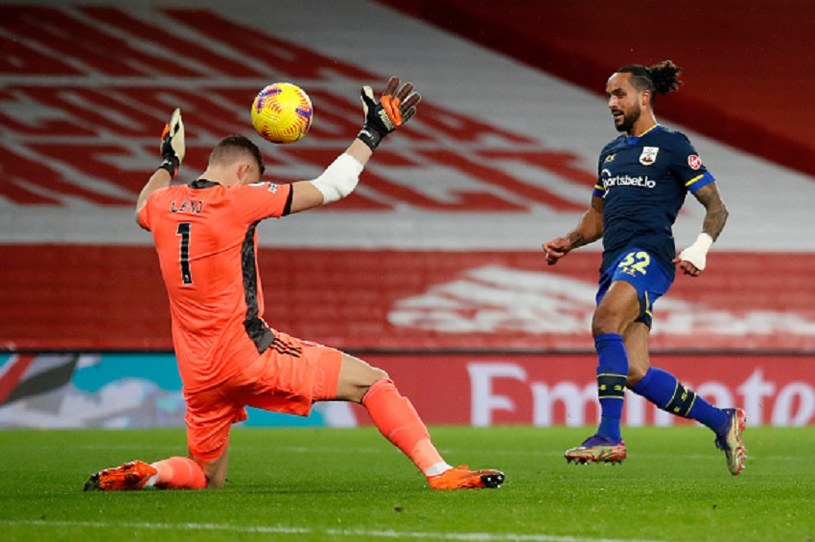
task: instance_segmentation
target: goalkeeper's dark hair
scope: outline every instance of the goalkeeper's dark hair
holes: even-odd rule
[[[258,147],[249,139],[244,136],[238,135],[230,135],[220,140],[213,149],[209,159],[210,163],[221,161],[231,160],[234,153],[247,153],[254,159],[259,169],[261,176],[265,170],[265,165],[261,154]]]
[[[640,92],[647,90],[651,92],[650,103],[653,105],[657,94],[666,94],[673,91],[677,91],[682,82],[679,78],[682,69],[674,64],[671,60],[666,60],[649,67],[641,65],[627,65],[618,69],[615,73],[631,73],[630,83]]]

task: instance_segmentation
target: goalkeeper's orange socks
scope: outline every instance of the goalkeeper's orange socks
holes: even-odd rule
[[[432,443],[427,429],[410,401],[399,393],[391,379],[381,379],[374,383],[363,398],[362,403],[367,410],[372,420],[381,433],[411,459],[421,472],[428,476],[437,475],[451,468],[443,459]]]
[[[204,489],[206,486],[206,477],[200,465],[193,460],[185,457],[176,456],[153,463],[152,466],[159,472],[146,483],[145,487],[155,486],[156,488],[167,489]]]

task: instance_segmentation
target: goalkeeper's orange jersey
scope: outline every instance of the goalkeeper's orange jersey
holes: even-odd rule
[[[257,247],[256,226],[261,219],[286,215],[291,204],[291,186],[263,182],[229,187],[200,179],[188,185],[167,187],[153,192],[138,214],[139,225],[152,232],[170,302],[173,343],[185,391],[194,392],[220,384],[257,358],[272,342],[274,335],[262,318],[264,306],[256,259]]]

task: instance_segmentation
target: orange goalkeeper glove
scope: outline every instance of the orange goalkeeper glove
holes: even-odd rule
[[[398,77],[391,77],[388,82],[387,87],[378,102],[375,98],[371,86],[363,86],[361,90],[361,97],[364,113],[364,125],[357,138],[364,142],[371,150],[375,150],[384,137],[409,120],[416,113],[416,105],[421,101],[421,95],[414,91],[413,83],[406,83],[399,88],[400,81]]]
[[[183,121],[182,121],[180,109],[176,108],[171,115],[170,121],[166,124],[162,133],[162,139],[160,147],[161,156],[163,160],[159,166],[160,169],[164,169],[170,174],[171,178],[175,176],[185,156],[185,137]]]

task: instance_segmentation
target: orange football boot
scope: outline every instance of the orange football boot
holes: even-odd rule
[[[108,468],[93,474],[84,485],[84,491],[125,491],[142,489],[150,477],[158,473],[157,469],[149,464],[139,460],[135,460],[124,464],[118,467]]]
[[[504,480],[504,473],[500,471],[491,469],[470,471],[466,464],[450,469],[438,475],[426,477],[431,488],[435,490],[444,490],[486,488],[499,488]]]

